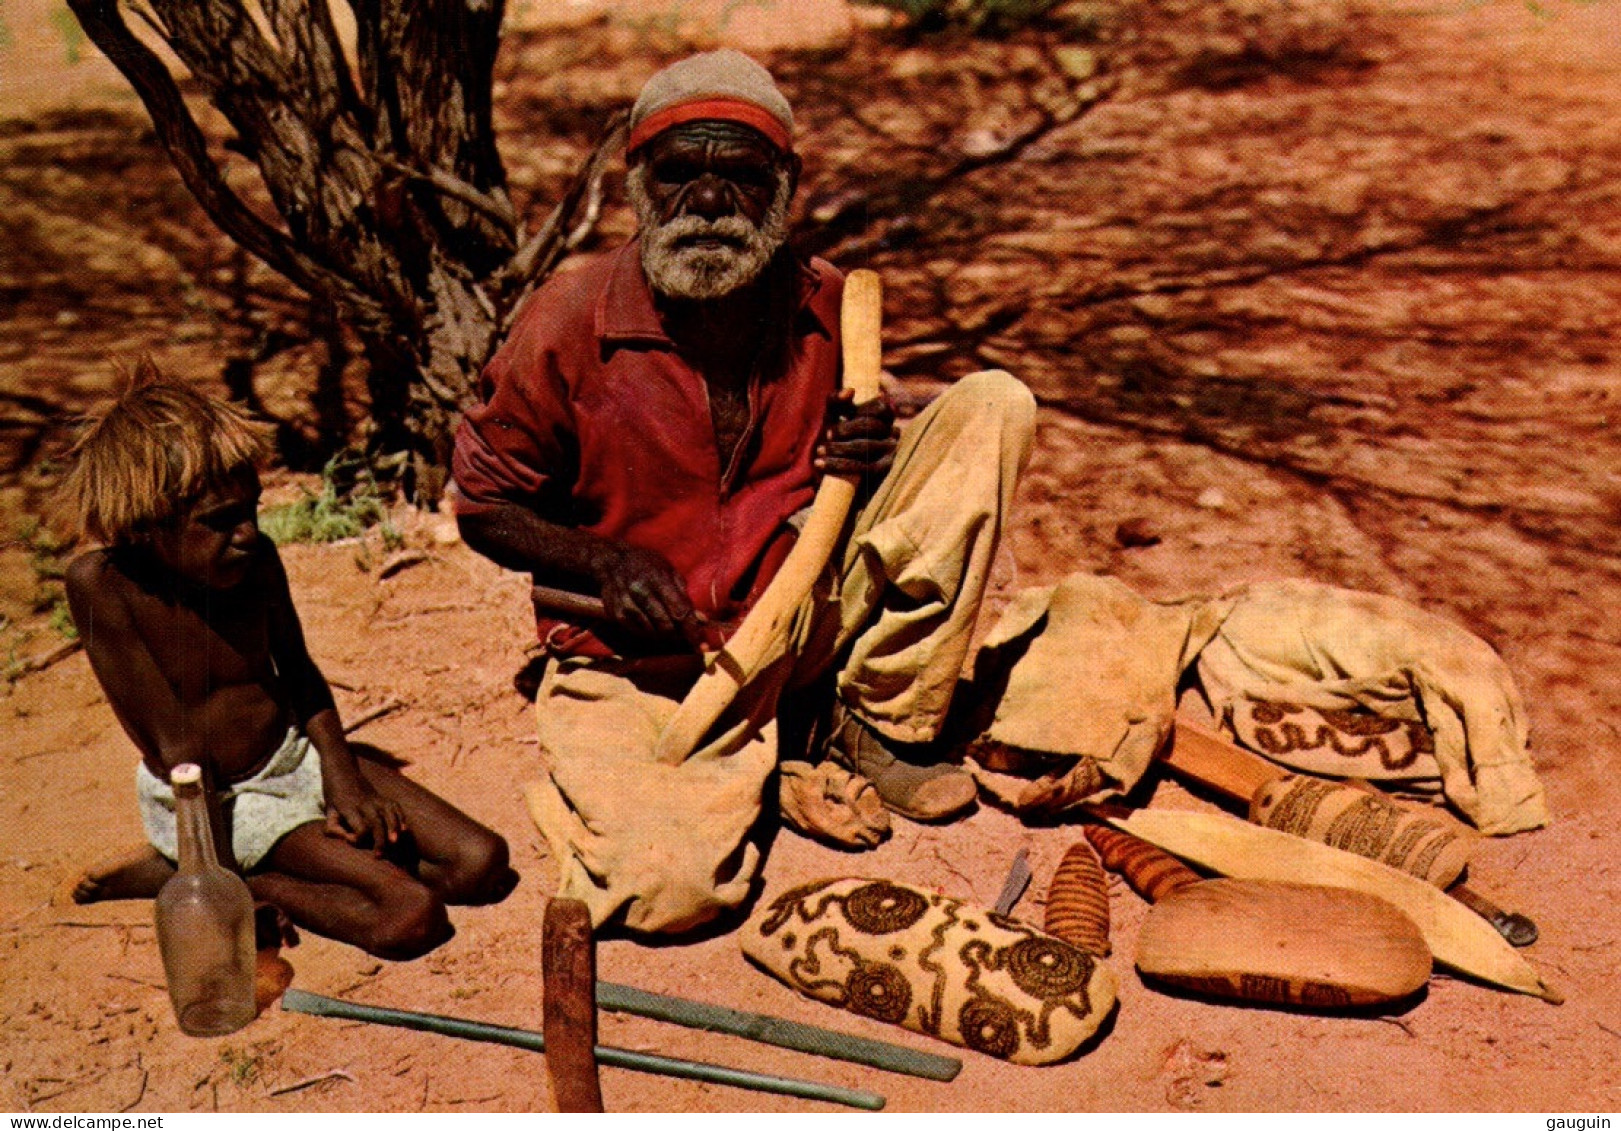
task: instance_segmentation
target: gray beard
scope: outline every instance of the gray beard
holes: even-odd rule
[[[780,171],[773,200],[758,228],[743,216],[734,215],[712,220],[690,215],[681,215],[660,225],[647,186],[648,171],[645,165],[630,169],[626,182],[627,196],[641,225],[641,260],[651,288],[669,298],[703,301],[725,296],[755,281],[787,239],[792,187],[787,171]],[[682,245],[684,240],[704,236],[717,236],[734,242],[736,246],[707,247]]]

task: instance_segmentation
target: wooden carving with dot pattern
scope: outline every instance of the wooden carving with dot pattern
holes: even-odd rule
[[[843,879],[823,881],[792,889],[759,910],[739,934],[745,955],[792,988],[822,1002],[1016,1063],[1048,1065],[1072,1056],[1097,1030],[1117,1000],[1114,974],[1088,952],[1016,921],[938,893],[881,880]]]

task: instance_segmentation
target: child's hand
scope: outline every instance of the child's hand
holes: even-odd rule
[[[325,833],[357,846],[369,845],[375,855],[381,856],[386,846],[395,843],[407,827],[403,812],[395,802],[377,793],[362,781],[357,781],[352,787],[328,789]]]

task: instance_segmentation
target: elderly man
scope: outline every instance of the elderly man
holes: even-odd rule
[[[637,931],[683,931],[745,901],[760,864],[755,829],[778,756],[778,702],[814,703],[813,688],[833,687],[818,752],[870,780],[889,809],[918,820],[948,819],[974,803],[973,779],[934,749],[968,646],[1004,515],[1029,448],[1034,414],[1030,393],[1004,373],[977,374],[958,383],[897,437],[892,408],[882,400],[857,407],[839,393],[841,275],[826,262],[798,258],[786,244],[787,220],[799,173],[790,107],[764,68],[733,50],[687,58],[652,77],[636,102],[629,125],[627,191],[641,228],[637,240],[556,276],[534,295],[483,376],[482,403],[466,412],[454,457],[457,514],[469,546],[548,585],[601,595],[606,619],[573,624],[536,607],[548,662],[536,701],[544,777],[530,792],[531,807],[560,863],[562,895],[585,899],[598,923],[616,915]],[[752,682],[685,765],[663,766],[650,755],[660,729],[701,668],[701,652],[725,639],[776,572],[822,473],[859,476],[865,485],[844,546],[801,611],[778,659]]]

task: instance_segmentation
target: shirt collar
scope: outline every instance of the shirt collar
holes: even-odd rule
[[[637,237],[613,253],[614,259],[595,311],[594,326],[597,337],[603,343],[643,342],[669,347],[674,345],[664,328],[641,263],[640,241]],[[804,260],[796,259],[798,289],[797,315],[800,319],[808,318],[830,337],[834,330],[815,310],[812,300],[823,285],[823,278]]]

